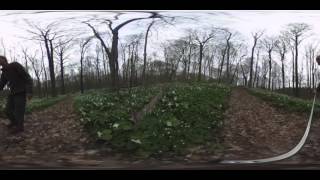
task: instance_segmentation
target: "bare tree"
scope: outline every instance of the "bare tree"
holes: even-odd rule
[[[287,47],[286,42],[284,38],[280,36],[278,41],[276,43],[276,49],[280,56],[281,63],[282,79],[282,88],[285,88],[285,72],[284,65],[285,55],[287,52]]]
[[[44,74],[44,84],[45,92],[45,96],[48,97],[48,81],[46,68],[44,62],[44,54],[43,49],[41,44],[40,43],[41,57],[41,67],[42,71]]]
[[[22,46],[22,52],[24,56],[25,62],[25,66],[27,73],[28,71],[28,62],[27,64],[28,60],[28,51],[27,53],[28,49],[29,48],[23,48]]]
[[[147,48],[148,38],[149,32],[151,28],[155,22],[154,19],[153,19],[151,23],[148,25],[145,37],[144,50],[143,59],[143,63],[142,78],[142,82],[145,86],[145,75],[147,60]]]
[[[259,64],[260,52],[260,47],[258,47],[257,50],[256,56],[257,58],[255,63],[256,67],[255,65],[254,76],[253,81],[252,85],[253,84],[252,86],[253,88],[257,80],[259,72],[258,71]]]
[[[118,84],[118,77],[119,79],[118,72],[119,67],[118,62],[118,48],[119,30],[125,26],[130,23],[138,20],[147,19],[162,18],[163,16],[156,12],[145,12],[149,14],[151,14],[147,17],[129,19],[121,23],[115,27],[113,27],[113,21],[109,19],[103,19],[103,22],[107,25],[109,29],[112,34],[111,49],[109,48],[101,36],[101,33],[98,32],[94,26],[87,22],[83,22],[86,24],[90,27],[93,32],[95,37],[100,40],[101,43],[105,51],[108,56],[111,75],[112,86],[114,90],[118,90],[119,89]],[[123,13],[119,13],[115,15],[115,20],[118,20],[119,16]]]
[[[261,86],[262,88],[266,88],[266,83],[268,70],[270,66],[269,65],[269,59],[268,55],[264,56],[263,55],[262,60],[261,73],[262,79]]]
[[[238,74],[239,65],[241,65],[241,68],[243,72],[243,69],[242,64],[241,64],[243,59],[246,55],[241,55],[239,58],[238,63],[237,61],[236,67],[232,76],[230,84],[232,84],[234,81],[236,74]]]
[[[69,39],[64,39],[66,40],[59,39],[59,40],[54,49],[55,52],[59,59],[60,71],[61,90],[61,94],[65,94],[65,90],[64,73],[64,67],[65,61],[68,57],[69,56],[65,56],[66,52],[72,45],[71,43],[73,39],[71,38]]]
[[[236,76],[238,76],[239,70],[239,66],[241,66],[242,62],[242,61],[247,55],[247,46],[246,48],[245,44],[242,43],[236,46],[234,46],[235,53],[235,57],[233,57],[237,59],[235,69],[234,67],[234,71],[230,81],[230,85],[231,83],[232,85],[235,80]]]
[[[190,77],[190,68],[192,55],[196,54],[192,51],[196,49],[196,44],[193,43],[193,39],[192,34],[190,34],[185,38],[186,44],[187,48],[188,46],[187,54],[188,52],[187,56],[187,60],[186,58],[187,63],[186,78],[187,79],[191,78]]]
[[[215,29],[211,29],[207,31],[203,31],[199,32],[195,30],[190,30],[193,37],[193,38],[199,47],[199,51],[198,74],[198,81],[202,80],[201,79],[202,62],[203,56],[203,51],[206,44],[209,40],[215,37]]]
[[[243,79],[243,85],[246,86],[247,86],[248,82],[248,74],[250,71],[250,67],[249,62],[250,64],[250,59],[248,58],[244,60],[245,61],[241,63],[240,66],[242,71]]]
[[[294,42],[295,56],[294,61],[295,61],[294,65],[295,71],[295,85],[296,83],[295,92],[295,96],[299,96],[299,90],[298,83],[299,85],[298,68],[298,47],[301,42],[306,38],[305,34],[310,30],[311,30],[311,28],[308,24],[304,23],[291,23],[287,25],[287,29],[283,32],[284,35],[293,42]]]
[[[231,51],[233,44],[231,40],[238,35],[238,32],[234,32],[231,30],[227,28],[222,28],[222,30],[225,35],[225,39],[226,43],[225,44],[225,48],[223,52],[223,60],[221,65],[223,66],[224,60],[226,57],[226,79],[228,83],[230,79],[230,61]],[[221,70],[222,72],[222,68],[221,66]]]
[[[87,46],[91,39],[90,38],[83,40],[81,40],[80,45],[80,90],[82,94],[84,91],[83,75],[83,62],[85,54],[88,48],[88,46]]]
[[[107,58],[105,54],[105,52],[102,48],[102,46],[100,46],[101,48],[102,56],[102,60],[104,71],[104,76],[107,81],[108,79],[107,80],[108,76],[108,66],[106,62],[107,62],[107,59],[105,58]],[[124,58],[125,60],[125,57]]]
[[[99,86],[101,84],[101,80],[100,65],[100,55],[101,49],[99,45],[100,44],[96,44],[95,51],[96,51],[95,55],[96,53],[95,62],[95,70],[97,74],[97,78]]]
[[[38,52],[39,51],[35,51],[34,55],[30,55],[26,54],[28,60],[31,64],[32,69],[33,68],[35,75],[37,79],[37,87],[39,95],[39,97],[42,97],[41,88],[41,77],[40,79],[43,69],[41,66],[41,62],[39,62],[39,60],[36,56]],[[41,58],[40,61],[42,60]]]
[[[38,40],[44,42],[45,47],[49,65],[50,76],[51,88],[51,93],[52,97],[57,95],[56,90],[56,84],[54,66],[54,50],[53,41],[58,38],[60,37],[59,33],[61,32],[54,30],[58,24],[58,22],[53,22],[48,25],[44,27],[40,27],[40,26],[35,24],[28,21],[26,21],[28,25],[33,29],[31,30],[27,30],[27,31],[35,36],[31,38],[34,40]]]
[[[250,72],[249,83],[249,87],[252,87],[253,86],[252,82],[253,83],[252,79],[253,77],[253,67],[254,53],[257,43],[259,39],[263,34],[265,32],[261,31],[257,31],[259,32],[252,33],[252,36],[254,40],[254,42],[253,46],[251,50],[250,66]]]
[[[316,54],[316,51],[318,44],[314,45],[315,44],[308,44],[305,49],[306,53],[306,61],[307,79],[307,86],[310,87],[315,88],[315,62],[314,62]]]
[[[271,88],[271,81],[272,75],[271,77],[272,69],[272,52],[275,46],[276,40],[274,37],[267,37],[263,40],[263,44],[268,53],[269,61],[269,72],[268,87],[269,91]]]

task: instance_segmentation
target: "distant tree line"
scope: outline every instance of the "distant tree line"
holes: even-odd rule
[[[59,29],[62,22],[54,22],[44,26],[27,21],[29,35],[28,39],[40,44],[37,50],[32,52],[31,48],[23,47],[17,51],[6,49],[5,44],[1,40],[2,52],[12,61],[19,61],[32,73],[35,83],[34,91],[37,96],[42,97],[54,96],[71,92],[84,92],[89,89],[100,88],[109,88],[116,92],[123,87],[132,87],[140,85],[146,86],[156,83],[176,81],[212,81],[254,88],[258,87],[271,90],[291,88],[295,96],[299,96],[299,91],[302,87],[311,89],[315,88],[318,77],[315,59],[319,49],[316,42],[301,47],[301,43],[307,38],[310,38],[311,26],[304,23],[295,23],[289,24],[276,36],[266,36],[264,29],[252,33],[252,42],[246,42],[240,32],[232,29],[219,27],[185,29],[183,36],[177,39],[164,42],[158,47],[159,51],[151,53],[147,51],[150,44],[149,36],[161,26],[169,26],[175,23],[176,17],[164,16],[157,12],[144,12],[147,16],[128,19],[119,23],[122,13],[115,13],[114,19],[98,18],[81,22],[90,32],[86,37],[79,38],[79,34],[68,34],[68,29]],[[120,30],[133,23],[142,21],[146,22],[145,30],[137,34],[129,35],[120,39]],[[94,22],[105,23],[104,29],[98,28]],[[79,58],[71,64],[71,54]],[[303,49],[304,54],[299,54]],[[23,56],[18,56],[19,52]]]

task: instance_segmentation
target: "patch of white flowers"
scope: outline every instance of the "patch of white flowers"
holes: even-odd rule
[[[97,133],[98,137],[101,137],[102,136],[102,132],[98,131]]]
[[[137,144],[141,144],[141,141],[138,139],[131,139],[131,141],[137,143]]]
[[[118,123],[114,123],[113,126],[113,128],[118,128],[119,126],[119,124]]]
[[[114,106],[114,103],[110,102],[107,102],[107,106]]]

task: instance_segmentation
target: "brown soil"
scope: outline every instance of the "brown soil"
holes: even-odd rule
[[[229,103],[230,108],[226,111],[226,116],[224,133],[225,137],[225,143],[226,149],[224,155],[224,159],[242,160],[266,158],[282,154],[289,151],[299,142],[303,135],[306,127],[309,116],[309,113],[290,113],[282,109],[276,108],[256,97],[251,95],[244,88],[237,88],[233,90]],[[318,119],[314,117],[309,135],[305,144],[301,150],[291,158],[265,165],[267,168],[277,167],[279,164],[288,165],[280,167],[282,168],[295,166],[295,168],[302,168],[306,166],[319,169],[318,164],[320,164],[320,131],[316,130],[320,128],[320,123]],[[263,166],[255,165],[258,167],[265,167]]]
[[[245,89],[238,88],[232,91],[229,103],[230,108],[226,112],[225,128],[224,130],[226,151],[225,154],[225,159],[252,159],[269,157],[284,153],[291,149],[298,143],[304,132],[308,118],[304,115],[293,113],[289,113],[271,106],[267,103],[249,94]]]

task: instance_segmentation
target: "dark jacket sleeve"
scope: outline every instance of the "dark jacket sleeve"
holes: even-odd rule
[[[3,74],[2,72],[0,80],[0,90],[4,90],[3,89],[7,82],[7,80]]]
[[[22,65],[18,64],[17,63],[16,68],[17,70],[19,75],[24,78],[24,79],[26,82],[26,93],[28,94],[32,94],[33,82],[33,81],[31,77],[28,73],[24,68]]]

